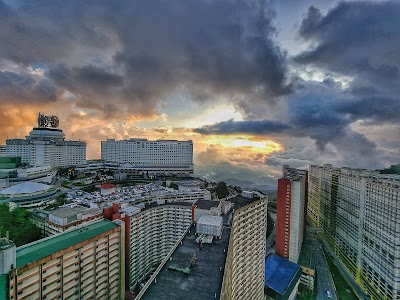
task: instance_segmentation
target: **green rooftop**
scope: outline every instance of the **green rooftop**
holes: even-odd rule
[[[110,221],[104,220],[57,235],[28,244],[17,248],[16,252],[17,252],[16,262],[17,268],[38,260],[69,247],[77,244],[118,227],[118,225]]]

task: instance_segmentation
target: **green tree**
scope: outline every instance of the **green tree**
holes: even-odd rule
[[[392,165],[389,167],[379,171],[381,172],[379,173],[384,174],[400,174],[400,164],[396,165]]]
[[[172,189],[178,190],[178,185],[176,183],[172,182],[171,182],[169,186],[169,188],[174,188]]]
[[[218,182],[216,189],[216,193],[219,199],[226,197],[228,195],[228,191],[227,186],[225,182],[221,181],[222,182]]]
[[[0,204],[0,230],[3,236],[7,230],[9,232],[10,238],[16,246],[20,246],[37,240],[41,238],[41,233],[40,229],[33,224],[30,219],[31,213],[27,210],[23,208],[18,207],[10,212],[7,204]]]

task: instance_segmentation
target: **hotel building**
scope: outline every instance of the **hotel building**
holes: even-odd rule
[[[120,221],[111,222],[103,220],[92,224],[16,248],[8,239],[4,238],[0,240],[0,261],[7,262],[0,267],[0,299],[20,300],[25,299],[124,299],[124,223]]]
[[[300,170],[284,166],[282,178],[278,179],[277,202],[276,239],[275,253],[280,256],[290,260],[296,264],[298,261],[305,232],[306,211],[307,199],[307,171]]]
[[[233,220],[229,242],[229,246],[227,255],[220,299],[225,300],[247,299],[260,300],[264,299],[264,281],[266,245],[265,245],[267,222],[267,198],[262,198],[235,210],[233,216]]]
[[[163,140],[149,141],[146,139],[133,138],[128,140],[121,140],[117,141],[113,139],[109,139],[101,142],[101,159],[107,162],[112,162],[131,165],[133,168],[154,174],[179,175],[189,176],[193,174],[193,142],[190,140],[186,141],[168,140]]]
[[[60,167],[67,167],[81,165],[86,163],[86,143],[82,141],[65,141],[65,135],[61,129],[50,127],[39,122],[38,127],[34,128],[25,139],[7,139],[5,147],[5,155],[11,157],[21,157],[21,162],[33,167],[50,166],[53,168]],[[49,117],[38,115],[43,118],[57,118],[53,116]],[[58,126],[58,118],[56,123]]]
[[[330,165],[318,166],[311,165],[310,170],[310,190],[313,194],[310,198],[309,215],[315,216],[323,230],[325,238],[342,263],[352,276],[372,299],[400,299],[400,294],[400,206],[400,175],[380,174],[374,171],[345,168],[334,168]],[[315,176],[315,180],[311,180],[311,175]]]

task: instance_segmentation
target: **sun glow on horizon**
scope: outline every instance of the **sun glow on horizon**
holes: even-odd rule
[[[281,150],[282,148],[280,144],[268,139],[264,140],[254,140],[254,136],[248,135],[226,135],[222,136],[210,136],[204,141],[208,144],[219,144],[226,148],[243,148],[251,152],[267,154],[277,151]]]

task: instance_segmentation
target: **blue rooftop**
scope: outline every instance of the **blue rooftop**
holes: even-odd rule
[[[300,271],[301,273],[300,266],[296,264],[278,256],[274,254],[270,254],[265,261],[265,285],[275,291],[282,295],[283,295],[293,280]]]

